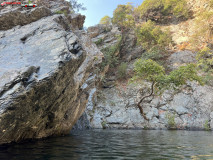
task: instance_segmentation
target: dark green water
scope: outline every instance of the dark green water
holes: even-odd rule
[[[56,138],[52,138],[19,144],[14,144],[6,146],[0,146],[0,160],[11,160],[15,159],[20,160],[72,160],[78,159],[89,160],[98,159],[96,160],[107,159],[142,159],[146,160],[153,159],[159,160],[170,159],[192,159],[196,160],[201,159],[213,159],[213,132],[195,131],[160,131],[122,130],[90,130],[88,131],[84,131],[72,133],[69,136]]]

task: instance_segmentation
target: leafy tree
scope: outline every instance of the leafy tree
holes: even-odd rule
[[[72,8],[72,9],[77,11],[78,12],[80,10],[86,10],[86,9],[82,3],[78,3],[78,1],[76,0],[71,0],[69,1]]]
[[[145,80],[152,83],[151,84],[150,93],[147,95],[142,97],[138,103],[137,105],[144,119],[148,120],[148,119],[144,113],[143,110],[142,106],[142,102],[147,98],[153,96],[162,94],[164,90],[171,89],[177,89],[181,86],[186,84],[188,80],[189,81],[196,81],[200,83],[200,84],[204,84],[199,76],[198,77],[195,64],[189,64],[186,66],[182,66],[178,68],[179,69],[173,71],[168,74],[165,73],[165,68],[159,65],[159,64],[152,60],[148,59],[148,60],[139,59],[135,62],[134,67],[134,75],[131,81]]]
[[[169,46],[169,45],[172,41],[172,37],[170,35],[169,31],[163,32],[160,28],[160,27],[155,25],[155,23],[150,20],[149,21],[145,23],[136,29],[136,35],[139,43],[141,43],[143,47],[147,49],[151,49],[154,46],[158,45],[160,47],[164,48]]]
[[[105,17],[104,15],[103,19],[102,17],[99,23],[102,24],[110,25],[111,23],[111,18],[110,17],[106,15]]]
[[[115,24],[116,24],[122,27],[129,27],[133,25],[134,25],[135,21],[134,22],[134,17],[132,15],[134,8],[131,4],[132,3],[127,3],[127,5],[118,5],[116,9],[114,10],[113,14],[112,23]]]

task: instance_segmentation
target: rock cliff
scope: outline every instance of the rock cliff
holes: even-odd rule
[[[147,121],[141,115],[137,105],[139,99],[143,94],[147,94],[147,88],[150,84],[149,83],[139,84],[129,84],[127,80],[119,80],[116,75],[116,71],[112,68],[105,76],[101,86],[97,90],[97,96],[94,95],[92,105],[88,105],[84,115],[78,123],[82,129],[83,128],[81,124],[84,122],[86,128],[117,128],[134,129],[138,128],[143,129],[179,129],[204,130],[213,129],[213,87],[208,85],[200,86],[195,83],[189,83],[178,91],[167,91],[160,96],[152,97],[143,104],[145,113],[148,119]],[[96,42],[101,38],[103,42],[98,44],[98,48],[102,49],[108,46],[113,46],[116,35],[122,35],[122,43],[119,54],[120,61],[124,62],[128,62],[127,74],[131,75],[135,58],[141,57],[144,53],[144,50],[136,45],[135,38],[131,31],[120,33],[119,29],[112,27],[106,32],[102,32],[104,26],[98,25],[88,29],[88,33],[92,36],[93,41]],[[177,51],[169,56],[164,62],[168,67],[168,69],[172,70],[184,64],[196,62],[195,54],[191,51],[185,50],[183,51]],[[142,86],[142,92],[137,92]],[[115,29],[117,34],[111,34],[115,32]],[[106,39],[112,40],[110,42]]]
[[[53,1],[49,7],[42,6],[31,9],[23,10],[19,7],[13,8],[6,8],[1,10],[0,19],[0,111],[0,143],[18,142],[27,139],[49,137],[47,136],[63,135],[69,133],[72,127],[83,113],[89,98],[91,86],[86,84],[88,79],[92,76],[94,66],[101,62],[102,54],[100,51],[83,30],[78,30],[82,28],[85,17],[80,15],[68,13],[66,16],[62,14],[55,14],[55,9],[62,10],[65,6],[60,6]]]

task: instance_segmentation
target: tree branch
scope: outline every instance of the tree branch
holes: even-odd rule
[[[154,89],[155,81],[153,81],[151,87],[151,91],[149,95],[142,97],[140,101],[139,101],[137,105],[139,109],[141,114],[144,118],[145,120],[149,121],[149,120],[144,113],[143,109],[141,104],[144,100],[145,99],[152,96],[154,92]]]

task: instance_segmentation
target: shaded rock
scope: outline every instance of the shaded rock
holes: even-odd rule
[[[20,8],[15,8],[11,10],[9,10],[0,14],[0,30],[7,30],[19,25],[22,26],[36,21],[44,17],[48,16],[52,14],[51,10],[45,7],[37,7],[30,10],[20,10]]]
[[[68,19],[70,23],[73,30],[78,29],[83,29],[83,25],[86,17],[84,15],[78,14],[70,14],[69,16],[68,14]]]

